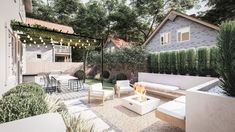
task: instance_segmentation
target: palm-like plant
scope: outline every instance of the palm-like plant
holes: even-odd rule
[[[220,28],[218,37],[217,39],[218,41],[217,45],[219,50],[218,61],[218,72],[221,78],[221,83],[222,81],[221,87],[225,90],[227,95],[231,96],[235,96],[235,21],[231,21],[229,22],[223,23]]]

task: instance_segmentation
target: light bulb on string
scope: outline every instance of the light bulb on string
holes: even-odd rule
[[[42,37],[40,35],[39,39],[42,40]]]
[[[44,47],[47,48],[47,45]]]
[[[71,42],[72,42],[71,38],[70,41]]]
[[[84,46],[84,44],[81,45]]]
[[[79,44],[81,42],[80,38],[79,40]]]
[[[75,49],[74,45],[73,47],[72,45],[73,49]]]
[[[86,40],[87,44],[89,41],[90,40]]]
[[[40,47],[39,43],[37,47]]]
[[[69,41],[68,46],[70,46],[70,42]]]
[[[46,45],[45,41],[43,44],[44,45]]]
[[[30,38],[30,35],[27,35],[27,38]]]
[[[90,43],[88,43],[88,46],[90,46]]]
[[[43,43],[44,42],[41,38],[41,42]]]
[[[31,39],[30,37],[30,41],[33,41],[32,37]]]
[[[26,40],[22,41],[25,43],[26,43]]]
[[[36,41],[32,42],[35,44],[36,44]]]
[[[96,39],[94,39],[94,42],[96,42]]]
[[[53,40],[51,37],[50,41],[52,42]]]
[[[63,42],[63,41],[62,37],[60,41]]]
[[[18,39],[22,38],[18,35],[18,37],[17,35]]]
[[[75,47],[76,46],[79,44],[75,43]]]
[[[80,45],[79,48],[81,48]]]
[[[29,44],[30,47],[33,45]]]

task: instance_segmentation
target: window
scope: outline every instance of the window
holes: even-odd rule
[[[171,36],[170,32],[166,33],[162,33],[160,36],[160,42],[162,45],[167,44],[169,44],[171,40]]]
[[[184,28],[177,30],[177,40],[178,42],[182,42],[190,40],[190,27],[185,27],[187,28]]]
[[[37,59],[41,59],[41,54],[37,54]]]

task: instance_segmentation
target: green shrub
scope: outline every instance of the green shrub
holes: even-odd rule
[[[208,71],[209,54],[208,49],[206,48],[199,48],[197,52],[198,58],[198,74],[201,76],[205,76],[209,74]]]
[[[178,62],[178,70],[179,74],[184,75],[188,72],[187,71],[186,66],[187,68],[186,64],[187,66],[186,59],[186,54],[185,50],[181,50],[179,51],[178,52],[178,56],[177,54],[178,60],[177,58]]]
[[[168,52],[163,53],[165,54],[165,73],[170,74],[171,74],[171,66],[170,53]]]
[[[209,61],[210,59],[209,68],[209,74],[213,77],[218,77],[219,76],[216,70],[217,69],[217,65],[218,55],[219,54],[218,49],[217,47],[213,47],[211,48],[210,49],[210,57]]]
[[[161,73],[165,73],[166,65],[166,57],[164,52],[160,52],[159,57],[159,72]]]
[[[4,94],[3,97],[10,96],[8,95],[14,94],[18,94],[25,93],[34,94],[36,96],[44,96],[45,94],[43,88],[39,85],[35,83],[23,83],[18,85],[14,88],[13,88]]]
[[[154,72],[155,74],[156,70],[155,72],[155,67],[156,63],[155,54],[151,54],[150,57],[150,61],[151,61],[150,65],[151,69],[151,73]]]
[[[218,56],[218,72],[221,78],[221,83],[222,81],[221,87],[225,90],[227,95],[235,97],[235,21],[231,21],[229,22],[223,23],[220,28],[218,38],[217,37],[218,42],[217,44],[219,53]]]
[[[152,64],[152,57],[151,59],[152,54],[149,54],[147,57],[147,69],[149,73],[152,73],[152,67],[151,62]]]
[[[196,50],[194,49],[188,49],[190,50],[186,50],[187,61],[186,59],[187,63],[187,70],[190,75],[196,75],[197,74],[196,65]]]
[[[169,69],[171,69],[171,73],[176,74],[177,74],[177,52],[175,51],[173,51],[169,53],[170,55],[169,54],[170,58],[169,61],[170,59],[170,64],[171,68]]]
[[[154,56],[154,58],[155,64],[153,68],[154,68],[154,73],[158,73],[159,71],[159,54],[156,53]]]
[[[107,71],[103,71],[103,77],[104,79],[108,79],[110,75],[111,74]]]
[[[21,93],[14,94],[10,94],[4,97],[0,100],[0,123],[2,123],[20,119],[24,118],[41,114],[46,113],[48,112],[47,105],[44,100],[44,97],[38,96],[29,92],[19,92]]]
[[[77,70],[79,71],[75,72],[74,76],[78,78],[80,80],[84,80],[86,76],[85,77],[85,72],[82,70]]]

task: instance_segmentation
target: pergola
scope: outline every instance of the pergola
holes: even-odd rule
[[[39,25],[31,25],[20,22],[15,21],[11,21],[11,26],[14,31],[16,31],[17,35],[16,36],[20,39],[22,43],[28,46],[35,45],[39,47],[44,45],[46,49],[47,48],[46,46],[47,44],[63,46],[69,46],[72,48],[79,48],[85,51],[85,52],[98,49],[99,49],[100,47],[102,56],[101,59],[101,66],[102,72],[103,74],[103,51],[104,39],[91,37],[89,36],[85,36],[75,33],[65,33],[61,31],[59,31],[55,29],[50,29],[46,27],[43,27]],[[85,67],[86,63],[83,59],[84,71],[85,73]],[[101,75],[101,80],[103,84],[103,81],[102,74]]]

